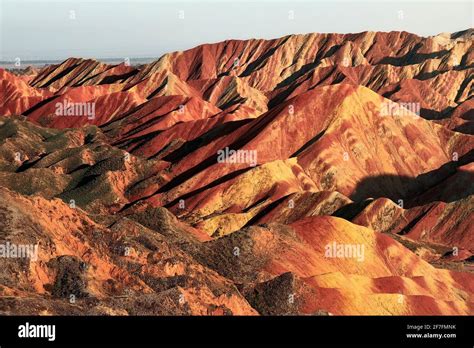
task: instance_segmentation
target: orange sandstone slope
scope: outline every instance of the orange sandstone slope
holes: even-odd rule
[[[157,210],[162,224],[172,224],[167,233],[176,233],[175,237],[165,236],[156,231],[151,230],[132,220],[125,218],[117,219],[110,228],[94,222],[80,208],[74,208],[57,199],[47,200],[39,196],[25,197],[2,188],[0,192],[0,210],[2,214],[2,232],[11,243],[39,244],[37,256],[26,263],[8,259],[3,261],[0,303],[1,314],[44,314],[161,315],[220,315],[224,314],[253,315],[257,313],[237,290],[232,282],[196,261],[178,245],[186,240],[190,248],[200,242],[193,234],[181,228],[175,218],[164,210]]]
[[[3,230],[11,243],[39,243],[38,256],[27,263],[10,260],[3,261],[7,267],[2,268],[1,304],[2,314],[109,314],[118,315],[153,314],[203,314],[207,315],[234,314],[374,314],[378,315],[441,314],[471,314],[473,310],[472,296],[474,289],[472,275],[435,268],[386,235],[350,223],[338,218],[326,216],[306,218],[290,225],[273,224],[245,229],[213,241],[200,240],[164,209],[149,209],[124,218],[119,218],[109,227],[93,222],[81,208],[73,208],[58,200],[47,200],[38,196],[26,197],[1,188],[1,210],[4,217]],[[338,245],[353,245],[356,249],[351,257],[328,253],[327,249]]]
[[[466,274],[434,268],[388,236],[350,223],[342,219],[328,216],[313,216],[288,225],[273,224],[249,228],[210,242],[211,264],[223,274],[237,282],[246,284],[256,282],[256,288],[244,290],[252,305],[265,314],[317,313],[320,309],[335,314],[405,315],[410,314],[472,314],[473,308],[472,298],[474,287],[471,274]],[[339,253],[337,247],[347,245],[354,246],[352,255]],[[239,248],[237,257],[234,248]]]
[[[468,151],[474,147],[473,136],[451,132],[436,124],[413,115],[389,117],[380,116],[380,106],[387,101],[365,87],[356,88],[349,85],[335,85],[315,89],[299,96],[231,132],[206,142],[198,142],[194,151],[177,155],[181,150],[162,158],[174,162],[166,174],[169,181],[153,187],[151,177],[143,198],[157,205],[165,205],[178,214],[195,222],[199,218],[209,220],[209,228],[230,228],[228,219],[218,222],[222,215],[239,219],[241,227],[267,204],[275,201],[291,193],[309,191],[337,191],[357,201],[372,197],[388,197],[395,201],[403,199],[409,204],[411,199],[448,177],[450,173],[439,168],[450,162],[453,153],[457,153],[460,159],[458,165],[472,156]],[[248,163],[218,163],[215,153],[226,147],[255,152],[258,166],[250,168]],[[450,194],[466,195],[465,189],[458,188]],[[180,199],[186,200],[186,210],[179,209]],[[288,112],[290,105],[294,111]]]
[[[474,212],[474,136],[472,132],[473,71],[474,65],[473,30],[424,38],[407,32],[293,35],[273,40],[231,40],[167,54],[156,61],[142,66],[110,65],[75,57],[37,71],[14,72],[0,71],[0,214],[4,215],[1,242],[39,245],[37,259],[1,258],[0,312],[7,314],[64,314],[159,315],[192,314],[200,315],[367,314],[383,315],[448,314],[474,315],[473,296]],[[222,152],[236,151],[234,157],[218,156]]]

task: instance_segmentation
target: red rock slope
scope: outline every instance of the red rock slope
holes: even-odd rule
[[[36,71],[19,72],[0,70],[0,204],[1,226],[0,243],[39,245],[36,258],[0,258],[0,312],[6,314],[36,314],[187,315],[373,314],[378,315],[474,315],[474,223],[474,139],[472,124],[474,50],[471,30],[425,38],[407,32],[292,35],[273,40],[231,40],[167,54],[152,63],[141,66],[113,65],[76,58]]]

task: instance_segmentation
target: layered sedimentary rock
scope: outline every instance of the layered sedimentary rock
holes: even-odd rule
[[[38,70],[0,71],[0,182],[1,246],[37,245],[35,255],[1,258],[0,311],[5,314],[226,315],[348,314],[405,315],[428,314],[473,314],[474,194],[474,139],[472,123],[474,57],[473,30],[424,38],[407,32],[292,35],[273,40],[231,40],[167,54],[144,66],[112,65],[76,58]]]

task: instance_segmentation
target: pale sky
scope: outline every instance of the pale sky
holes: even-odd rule
[[[275,38],[290,34],[317,32],[347,32],[404,30],[424,36],[434,35],[443,32],[454,32],[474,27],[473,2],[469,0],[461,1],[404,1],[376,0],[364,1],[348,0],[344,1],[240,0],[208,1],[132,0],[0,0],[0,60],[12,60],[19,56],[22,60],[41,59],[64,59],[69,57],[114,58],[158,57],[167,52],[187,49],[203,43],[217,42],[229,39]]]

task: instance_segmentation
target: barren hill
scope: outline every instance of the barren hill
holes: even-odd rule
[[[110,65],[77,57],[39,70],[30,69],[27,76],[0,69],[0,245],[38,245],[37,258],[0,257],[0,312],[6,314],[64,314],[159,315],[194,314],[198,315],[371,314],[381,315],[474,314],[474,225],[474,130],[473,126],[474,64],[473,30],[424,38],[407,32],[292,35],[272,40],[231,40],[167,54],[145,66]]]

